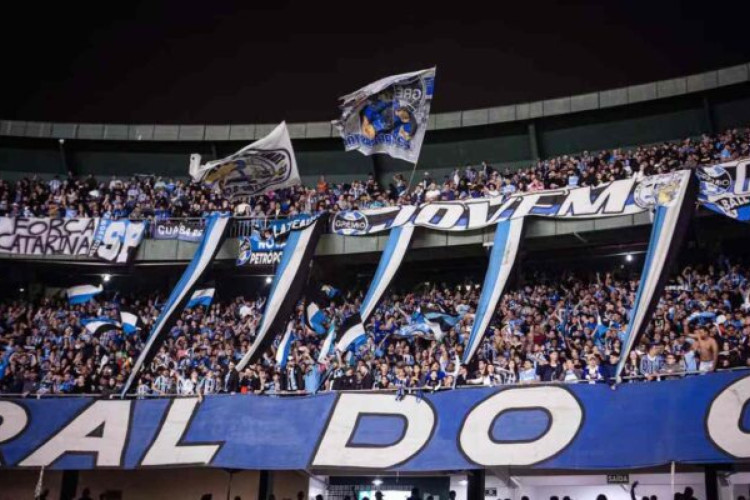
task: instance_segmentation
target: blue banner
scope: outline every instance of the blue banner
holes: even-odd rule
[[[195,398],[136,400],[105,400],[96,398],[32,399],[0,400],[0,465],[4,467],[48,467],[54,469],[126,468],[187,465],[242,469],[438,471],[500,466],[514,466],[538,469],[627,469],[671,463],[714,463],[750,460],[750,377],[746,371],[720,373],[663,382],[623,384],[615,390],[604,384],[536,385],[456,390],[397,399],[392,392],[347,392],[283,398],[251,395],[207,396],[202,402]]]

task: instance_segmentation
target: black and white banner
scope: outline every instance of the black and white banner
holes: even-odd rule
[[[214,213],[208,217],[203,239],[197,247],[193,258],[164,305],[156,321],[123,389],[123,394],[127,393],[133,382],[139,375],[140,369],[149,363],[155,354],[159,344],[163,342],[171,327],[178,319],[191,298],[196,285],[203,276],[218,252],[225,238],[230,219],[228,215]]]
[[[313,223],[317,216],[301,215],[289,219],[269,220],[263,220],[252,221],[251,236],[239,237],[239,250],[236,265],[241,266],[247,266],[260,269],[279,265],[288,236],[292,231],[303,229]]]
[[[318,218],[311,224],[304,229],[292,231],[287,240],[281,260],[274,277],[270,293],[266,302],[262,320],[253,343],[248,351],[237,365],[237,369],[241,370],[249,363],[255,362],[268,348],[272,343],[277,333],[281,333],[301,296],[309,274],[310,264],[319,240],[329,222],[326,214]]]
[[[597,218],[640,213],[673,200],[681,185],[691,176],[689,171],[683,170],[667,174],[650,176],[638,181],[634,178],[615,181],[598,187],[567,188],[533,193],[524,193],[463,201],[431,202],[416,206],[399,206],[365,210],[339,212],[332,218],[331,228],[334,233],[344,235],[366,235],[389,230],[395,227],[410,225],[419,226],[437,230],[456,231],[479,229],[494,225],[502,221],[530,216],[558,218]]]
[[[413,163],[417,162],[427,127],[429,112],[434,90],[435,68],[386,77],[341,98],[341,117],[333,123],[341,134],[347,151],[356,150],[368,156],[374,153],[382,153]]]
[[[225,195],[232,199],[242,199],[266,191],[299,185],[301,182],[294,153],[286,125],[283,121],[273,131],[263,138],[245,147],[233,155],[201,165],[201,157],[198,153],[191,155],[190,166],[190,174],[193,180],[211,184],[218,183]]]
[[[81,256],[88,256],[91,250],[99,218],[58,219],[46,218],[0,217],[0,252],[5,254],[47,256],[54,255]]]
[[[198,218],[193,220],[177,220],[157,221],[153,223],[152,238],[156,240],[177,240],[197,243],[200,242],[203,236],[203,221]]]
[[[136,222],[127,220],[113,220],[104,217],[100,219],[92,244],[90,255],[110,262],[121,263],[126,263],[130,261],[144,236],[146,229],[147,222],[141,221]]]
[[[696,194],[696,183],[689,177],[679,188],[670,202],[657,206],[645,261],[635,301],[631,310],[627,333],[622,347],[616,375],[619,376],[627,361],[632,348],[645,331],[661,296],[668,277],[669,268],[679,252],[693,214]]]

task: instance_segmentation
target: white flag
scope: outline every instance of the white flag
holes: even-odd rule
[[[282,122],[267,136],[247,146],[236,153],[220,160],[216,160],[200,165],[201,157],[198,153],[191,155],[189,172],[193,180],[211,184],[218,183],[225,195],[232,199],[247,197],[270,190],[283,188],[301,184],[296,161],[286,124]]]
[[[434,90],[435,68],[386,77],[341,98],[341,117],[333,123],[341,134],[347,151],[356,150],[368,156],[375,153],[382,153],[413,163],[417,162],[427,126],[429,113]]]

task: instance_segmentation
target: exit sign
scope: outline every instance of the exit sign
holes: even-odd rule
[[[629,484],[630,482],[629,478],[629,474],[607,474],[607,484]]]

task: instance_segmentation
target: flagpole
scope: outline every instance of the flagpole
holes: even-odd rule
[[[414,164],[414,166],[411,173],[407,187],[407,194],[411,188],[411,186],[417,167],[419,158],[418,157]]]

